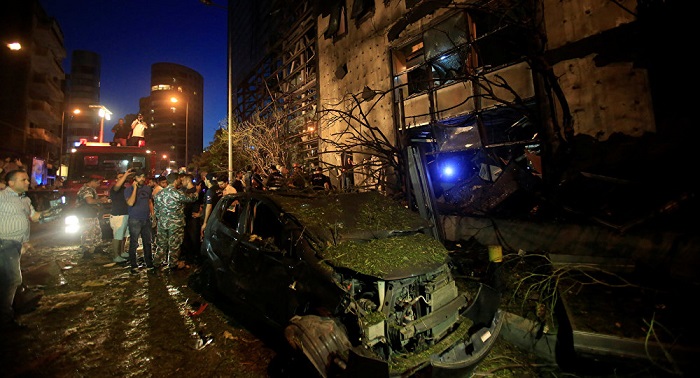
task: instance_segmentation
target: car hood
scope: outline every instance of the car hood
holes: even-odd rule
[[[351,269],[361,273],[383,279],[396,279],[419,275],[433,271],[448,259],[448,252],[440,242],[422,232],[430,227],[430,223],[422,218],[415,212],[376,192],[363,192],[361,193],[346,193],[311,196],[282,196],[277,199],[285,212],[297,218],[302,226],[325,246],[319,255],[328,263],[336,267]]]

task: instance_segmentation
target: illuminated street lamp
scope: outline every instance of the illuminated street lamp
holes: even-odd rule
[[[62,167],[62,161],[63,151],[65,143],[65,109],[63,109],[61,119],[61,138],[59,154],[59,165],[58,174],[59,176],[63,176]],[[71,112],[76,115],[80,113],[80,109],[76,108]]]
[[[189,121],[189,100],[186,100],[185,126],[186,127],[185,144],[185,167],[187,170],[188,164],[188,141],[189,133],[188,129]],[[171,102],[176,103],[179,101],[177,97],[171,97]]]
[[[161,173],[165,171],[168,167],[169,169],[169,162],[167,153],[162,155],[162,160],[160,165],[161,169]]]
[[[100,125],[99,142],[102,143],[104,138],[104,123],[105,117],[108,121],[112,119],[111,118],[112,112],[108,110],[105,106],[101,105],[89,105],[89,108],[98,109],[98,114],[101,119],[100,121]]]

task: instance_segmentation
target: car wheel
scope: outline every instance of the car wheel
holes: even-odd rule
[[[296,316],[290,320],[290,324],[285,328],[285,336],[288,342],[295,351],[303,353],[305,357],[313,366],[319,375],[325,378],[331,376],[336,369],[345,369],[345,362],[342,356],[344,352],[351,348],[351,344],[344,329],[334,319],[312,315],[306,316]]]

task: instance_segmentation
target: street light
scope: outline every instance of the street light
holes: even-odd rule
[[[105,117],[108,121],[112,119],[111,118],[112,112],[108,110],[105,106],[101,105],[89,105],[89,108],[98,109],[98,114],[101,118],[100,125],[99,142],[103,144],[104,128],[104,123]]]
[[[65,107],[62,112],[61,123],[61,137],[59,155],[59,165],[58,174],[59,176],[63,176],[62,167],[62,159],[64,147],[66,142],[65,141]],[[71,112],[76,115],[80,113],[80,109],[76,108]]]
[[[162,161],[160,165],[161,167],[161,173],[165,171],[168,167],[169,169],[168,156],[167,154],[163,154],[162,157]]]
[[[189,119],[189,100],[186,100],[186,105],[185,124],[186,128],[185,143],[185,168],[187,171],[188,163],[188,139],[189,133],[188,129]],[[171,97],[171,102],[176,103],[179,101],[177,97]]]

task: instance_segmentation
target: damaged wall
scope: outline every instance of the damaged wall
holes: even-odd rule
[[[547,35],[548,49],[556,49],[602,32],[634,21],[635,17],[628,10],[634,11],[637,5],[637,0],[621,0],[617,1],[601,0],[582,1],[578,0],[543,0],[545,26]]]
[[[618,46],[627,43],[628,34],[615,32],[616,29],[625,28],[636,21],[636,0],[626,0],[615,2],[600,0],[585,2],[570,0],[543,0],[544,23],[547,39],[547,54],[569,103],[574,121],[574,133],[588,135],[602,141],[616,133],[637,136],[656,131],[649,79],[646,69],[636,67],[632,56],[615,57],[612,61],[607,56],[619,50]],[[365,86],[378,91],[387,91],[391,83],[389,47],[405,43],[436,19],[470,1],[457,1],[407,25],[395,41],[390,43],[387,36],[391,28],[407,14],[404,1],[375,2],[375,9],[359,22],[351,17],[354,1],[348,0],[346,4],[347,31],[326,39],[323,34],[328,28],[330,16],[319,15],[318,20],[319,74],[321,91],[319,104],[321,109],[336,106],[349,93],[359,94]],[[370,121],[388,131],[393,129],[394,123],[390,97],[386,96],[372,112]],[[321,122],[321,132],[324,139],[344,126]]]
[[[594,64],[595,55],[589,55],[585,57],[564,61],[554,66],[554,71],[566,96],[574,121],[574,134],[585,134],[602,141],[607,140],[612,134],[617,133],[638,137],[647,132],[655,132],[654,116],[648,78],[646,70],[634,68],[632,62],[622,62],[612,63],[599,68]]]
[[[646,69],[635,67],[634,55],[620,56],[618,51],[625,51],[624,45],[630,43],[628,34],[617,32],[613,29],[627,28],[635,19],[636,0],[624,0],[617,2],[602,0],[583,2],[572,0],[545,0],[543,4],[545,25],[548,44],[548,56],[568,101],[574,121],[574,133],[592,136],[599,140],[607,140],[614,132],[632,136],[639,136],[656,130],[648,73]],[[615,54],[615,61],[611,61],[609,56]]]
[[[354,104],[345,101],[344,106],[335,105],[347,100],[347,94],[361,95],[365,85],[376,91],[388,91],[390,82],[390,67],[386,34],[387,29],[403,10],[403,1],[398,7],[395,1],[390,7],[384,7],[381,3],[377,3],[375,11],[364,17],[359,24],[348,15],[347,20],[347,32],[332,38],[324,38],[324,32],[328,27],[331,16],[320,15],[318,19],[318,33],[319,89],[319,109],[337,108],[345,110]],[[389,136],[393,138],[394,132],[391,109],[391,96],[385,96],[377,104],[369,115],[369,123],[380,127]],[[330,123],[328,113],[320,121],[319,130],[321,138],[334,139],[333,134],[340,132],[347,126],[341,122]],[[319,156],[321,160],[332,165],[341,165],[340,154],[326,154]],[[347,12],[353,9],[353,1],[347,1]],[[320,152],[328,151],[329,147],[321,143]],[[363,103],[363,109],[367,110],[370,102]],[[354,156],[356,162],[361,160],[363,156]]]

